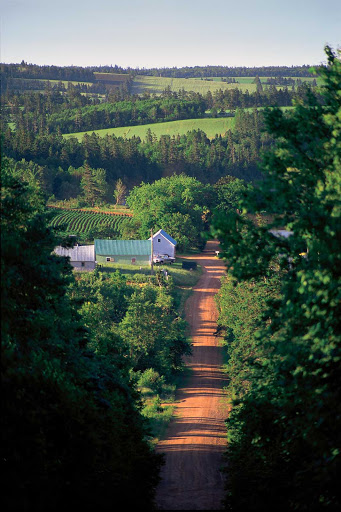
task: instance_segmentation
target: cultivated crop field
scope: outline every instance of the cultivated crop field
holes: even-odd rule
[[[60,227],[64,232],[72,234],[83,234],[85,235],[100,228],[107,227],[111,228],[113,238],[119,234],[119,226],[123,219],[126,218],[126,215],[117,215],[92,212],[86,212],[74,210],[66,210],[62,211],[58,210],[50,223],[50,227]]]
[[[188,131],[197,130],[199,129],[205,132],[208,138],[213,139],[217,133],[219,135],[224,135],[228,130],[233,129],[234,123],[234,117],[228,117],[226,118],[214,118],[192,119],[183,120],[134,126],[130,127],[123,127],[104,129],[93,131],[99,136],[104,137],[107,135],[114,135],[117,137],[131,138],[135,136],[145,140],[147,130],[150,129],[158,139],[162,135],[168,135],[173,136],[187,134]],[[85,134],[94,132],[76,132],[78,133],[65,134],[62,136],[66,138],[75,137],[81,141]]]

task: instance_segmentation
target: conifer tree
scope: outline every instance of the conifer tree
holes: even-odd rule
[[[341,504],[339,478],[341,471],[341,414],[339,393],[341,350],[340,322],[341,286],[341,202],[341,60],[326,46],[327,64],[317,69],[324,82],[321,102],[309,91],[288,117],[277,108],[267,113],[267,125],[276,138],[276,147],[264,157],[262,167],[265,178],[254,191],[249,192],[244,202],[244,213],[260,213],[265,210],[274,216],[273,224],[265,226],[257,225],[248,216],[231,213],[216,223],[216,233],[219,237],[233,277],[239,281],[260,279],[266,282],[276,276],[280,277],[279,296],[267,301],[268,325],[261,326],[251,340],[253,353],[244,360],[244,369],[251,368],[257,377],[250,379],[248,392],[241,399],[234,402],[227,424],[229,439],[228,457],[229,477],[226,505],[227,510],[299,510],[336,510]],[[293,234],[285,238],[275,236],[268,230],[283,227]]]

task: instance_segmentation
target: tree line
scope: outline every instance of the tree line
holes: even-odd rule
[[[19,78],[48,79],[53,80],[67,80],[91,82],[95,80],[94,72],[118,73],[123,74],[159,76],[179,78],[224,77],[251,77],[255,76],[270,77],[278,76],[287,77],[312,77],[314,74],[309,65],[299,66],[272,66],[250,67],[209,66],[205,66],[162,68],[133,68],[129,67],[125,68],[116,65],[94,66],[81,67],[79,66],[65,66],[45,65],[41,66],[23,61],[20,64],[16,63],[9,64],[1,63],[1,71],[8,76]]]
[[[168,87],[157,97],[146,93],[141,96],[130,94],[127,86],[107,91],[103,103],[92,90],[91,96],[82,94],[80,86],[69,84],[68,88],[50,87],[48,82],[42,93],[8,93],[3,96],[2,112],[3,116],[2,125],[5,130],[7,122],[12,122],[17,130],[24,129],[35,133],[48,131],[66,133],[145,124],[210,116],[214,117],[228,115],[233,115],[233,111],[238,108],[257,108],[276,105],[284,107],[292,105],[293,101],[302,101],[311,87],[305,83],[301,83],[293,90],[286,87],[279,89],[274,85],[263,86],[257,76],[257,90],[251,93],[237,89],[209,91],[203,95],[189,91],[181,90],[173,93]],[[98,88],[95,83],[92,87]],[[99,83],[98,87],[104,87]]]
[[[4,103],[7,107],[7,112],[15,126],[19,128],[25,123],[25,128],[36,131],[47,129],[51,132],[71,133],[124,126],[129,126],[193,118],[201,118],[207,116],[227,115],[225,111],[234,110],[238,108],[255,108],[269,106],[291,106],[293,101],[300,101],[307,93],[309,86],[304,83],[299,84],[294,91],[285,87],[279,90],[275,85],[263,86],[259,83],[255,92],[251,93],[237,89],[209,91],[204,95],[183,90],[176,92],[165,89],[159,98],[146,93],[141,96],[132,95],[122,89],[108,92],[105,102],[101,102],[98,98],[82,96],[80,87],[70,85],[62,94],[57,87],[45,89],[44,94],[15,94],[7,95]]]
[[[311,77],[315,75],[308,64],[303,66],[274,66],[248,67],[212,66],[199,66],[189,67],[189,66],[178,68],[174,67],[170,68],[165,67],[163,68],[138,69],[138,74],[144,75],[159,76],[177,78],[231,77],[252,77],[256,76],[267,77],[271,76],[294,77]]]
[[[325,82],[323,106],[312,94],[286,117],[279,109],[268,113],[266,123],[275,138],[275,147],[264,156],[262,167],[264,179],[240,197],[239,212],[233,211],[214,220],[214,234],[219,238],[228,270],[217,299],[220,326],[226,343],[228,384],[227,393],[231,410],[226,422],[228,442],[226,457],[228,468],[225,507],[228,511],[250,510],[279,511],[335,510],[341,506],[339,475],[341,468],[341,418],[339,390],[341,345],[340,326],[340,273],[341,241],[340,225],[341,169],[340,165],[341,61],[327,46],[328,64],[319,71]],[[281,227],[289,230],[289,237],[275,236],[268,230]],[[262,220],[264,211],[272,216],[271,224]]]
[[[36,167],[42,187],[47,198],[53,196],[58,200],[76,198],[81,195],[81,180],[85,162],[92,170],[101,169],[105,171],[105,193],[101,198],[102,202],[111,203],[116,181],[120,178],[128,189],[143,182],[152,182],[164,176],[183,173],[197,178],[204,183],[214,183],[227,174],[248,181],[252,181],[261,177],[257,167],[261,151],[269,147],[272,141],[271,136],[263,130],[264,125],[262,112],[249,112],[239,111],[235,117],[235,127],[224,136],[216,136],[211,140],[199,129],[180,136],[162,136],[158,139],[150,129],[144,142],[138,136],[130,139],[112,136],[99,137],[94,133],[85,135],[81,141],[73,137],[66,139],[57,134],[36,134],[24,128],[13,131],[7,129],[3,135],[3,146],[4,154],[18,162],[24,159],[28,162],[32,161]]]

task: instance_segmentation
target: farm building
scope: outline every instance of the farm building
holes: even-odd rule
[[[81,271],[84,270],[94,270],[96,265],[95,256],[95,246],[91,245],[83,246],[77,245],[72,248],[65,248],[60,246],[56,247],[54,251],[57,255],[62,256],[69,257],[71,265],[76,269]]]
[[[147,240],[105,240],[95,239],[95,254],[97,263],[116,262],[127,264],[150,264],[151,256],[151,242]]]
[[[177,243],[175,240],[162,229],[161,229],[153,235],[153,253],[154,257],[159,255],[163,255],[167,254],[169,256],[173,258],[175,257],[175,250]],[[151,240],[151,237],[148,239]]]
[[[269,232],[278,238],[278,237],[282,237],[287,238],[292,235],[293,235],[293,231],[291,231],[284,229],[270,229]]]

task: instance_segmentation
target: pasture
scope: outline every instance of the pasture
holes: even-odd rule
[[[15,80],[22,80],[26,82],[32,82],[30,83],[38,82],[36,83],[42,82],[46,83],[49,82],[54,85],[61,83],[67,88],[68,84],[77,85],[86,85],[90,86],[93,85],[93,82],[74,81],[72,80],[68,81],[64,80],[50,79],[39,78],[35,79],[29,78],[15,78]]]
[[[80,132],[68,134],[64,134],[63,137],[67,139],[71,137],[75,137],[81,141],[85,134],[86,133],[90,134],[94,132],[100,137],[104,137],[107,135],[113,135],[126,138],[139,137],[144,141],[148,128],[158,138],[162,135],[167,135],[174,136],[187,134],[188,131],[197,130],[199,129],[205,132],[208,138],[213,139],[217,133],[219,135],[224,135],[228,130],[233,129],[234,123],[234,117],[225,117],[223,118],[213,118],[191,119],[184,120],[150,124],[127,127],[123,127],[104,129],[87,132]]]
[[[136,94],[142,94],[146,92],[157,95],[162,93],[167,87],[173,92],[178,92],[179,90],[192,91],[204,95],[209,91],[212,93],[220,89],[225,90],[237,88],[244,92],[247,90],[250,94],[256,91],[256,84],[254,82],[255,77],[234,77],[237,83],[228,83],[223,81],[223,77],[184,78],[172,78],[148,76],[137,75],[133,81],[131,93]],[[311,82],[315,78],[303,77],[300,79],[304,82]],[[260,77],[260,81],[265,84],[269,77]],[[317,78],[317,85],[323,84],[321,78]],[[275,86],[279,89],[283,86]]]
[[[178,92],[179,90],[192,91],[204,95],[209,91],[213,92],[220,89],[224,90],[229,89],[238,88],[244,91],[248,89],[250,93],[256,90],[256,85],[249,83],[245,84],[241,83],[237,84],[230,84],[221,81],[210,79],[178,78],[172,78],[137,75],[133,81],[131,93],[136,94],[143,94],[144,92],[148,92],[152,94],[161,94],[164,89],[169,88],[173,92]]]
[[[115,82],[113,83],[120,82],[122,83],[128,80],[130,76],[129,74],[111,73],[94,72],[95,81]]]

